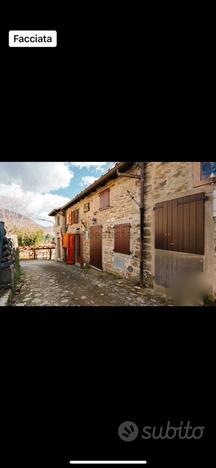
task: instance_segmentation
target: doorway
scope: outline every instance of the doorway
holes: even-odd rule
[[[90,229],[90,264],[101,270],[102,270],[102,226],[92,226]]]
[[[58,261],[61,257],[60,250],[60,238],[57,238],[57,259]]]
[[[68,234],[68,241],[67,258],[67,264],[71,265],[75,263],[75,235],[73,234]]]
[[[204,235],[205,227],[204,223],[205,215],[205,193],[197,194],[183,197],[156,204],[155,209],[155,281],[159,286],[168,287],[174,283],[177,284],[180,278],[185,276],[185,274],[192,274],[204,271]]]
[[[79,263],[82,267],[83,261],[83,235],[79,233],[80,234],[75,234],[75,263]]]

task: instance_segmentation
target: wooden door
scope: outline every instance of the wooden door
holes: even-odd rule
[[[90,229],[90,264],[102,270],[102,226],[92,226]]]
[[[74,264],[75,262],[75,235],[73,234],[68,234],[68,241],[67,258],[67,264]]]
[[[205,194],[203,193],[181,198],[157,204],[155,208],[155,248],[165,250],[204,255],[204,212]]]
[[[80,263],[81,267],[83,264],[83,235],[82,233],[77,235],[77,262]]]
[[[194,195],[182,197],[157,204],[155,208],[155,280],[156,284],[166,287],[178,283],[180,277],[191,273],[203,271],[204,263],[204,259],[199,258],[205,254],[204,243],[204,236],[205,200],[206,198],[204,193],[200,193]]]

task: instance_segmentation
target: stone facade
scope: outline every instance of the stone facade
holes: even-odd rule
[[[62,236],[66,231],[66,222],[65,213],[57,213],[55,217],[55,223],[54,227],[55,239],[56,248],[55,253],[55,259],[58,261],[65,261],[66,259],[66,251],[63,247],[62,242]]]
[[[86,263],[90,263],[90,227],[96,225],[102,225],[102,264],[103,270],[112,273],[127,277],[139,277],[139,232],[140,228],[139,221],[139,207],[132,197],[133,195],[139,203],[139,187],[136,183],[137,179],[121,177],[112,180],[99,189],[92,193],[87,197],[72,206],[72,210],[79,210],[79,224],[68,225],[68,221],[71,208],[68,208],[65,213],[66,217],[67,233],[83,232],[83,256]],[[129,222],[131,226],[130,233],[130,246],[131,254],[127,255],[114,252],[114,226],[118,224],[123,224]],[[108,188],[110,189],[110,207],[103,210],[100,209],[100,193]],[[84,206],[86,203],[90,203],[90,210],[85,213]],[[136,174],[139,169],[133,168],[130,173]]]
[[[96,188],[85,196],[85,192],[80,200],[54,213],[60,224],[56,226],[56,240],[59,244],[57,258],[65,262],[67,250],[62,247],[61,237],[63,233],[75,233],[81,232],[83,236],[83,258],[86,263],[90,263],[90,227],[94,225],[102,225],[102,267],[104,271],[117,274],[121,276],[139,279],[140,257],[140,212],[139,208],[140,194],[140,180],[134,178],[116,177],[110,179],[103,185]],[[155,278],[156,253],[155,244],[155,204],[204,192],[207,198],[205,203],[204,236],[204,256],[190,255],[186,253],[162,252],[164,261],[168,256],[170,261],[196,263],[202,266],[205,277],[214,293],[216,293],[216,225],[213,215],[213,183],[209,180],[200,180],[200,163],[186,162],[148,162],[145,166],[145,186],[144,203],[145,207],[144,228],[144,261],[145,277],[149,277],[147,282],[151,284],[150,277]],[[130,223],[131,227],[130,234],[130,255],[114,253],[114,226],[123,223]],[[110,208],[100,210],[100,193],[107,188],[110,188]],[[79,210],[79,224],[69,225],[69,215],[71,210]],[[139,174],[140,170],[138,163],[129,168],[129,174]],[[90,210],[85,212],[84,207],[85,203],[90,203]]]
[[[145,267],[149,269],[155,278],[156,253],[155,246],[155,214],[154,210],[155,204],[188,196],[201,193],[205,193],[206,197],[205,208],[204,231],[204,257],[193,255],[190,256],[190,262],[197,258],[199,262],[203,260],[203,270],[205,274],[205,279],[216,294],[216,256],[215,252],[216,246],[216,229],[215,222],[213,218],[213,185],[210,180],[203,181],[197,177],[199,169],[200,163],[188,162],[150,162],[147,166],[146,172],[145,195],[145,217],[146,235],[145,239],[146,243],[145,247],[146,251],[145,255],[146,261]],[[178,257],[186,257],[190,254],[177,253]]]

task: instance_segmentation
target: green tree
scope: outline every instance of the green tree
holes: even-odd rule
[[[22,229],[17,231],[16,233],[18,237],[18,242],[20,246],[33,246],[35,247],[40,244],[44,242],[44,234],[43,230],[34,231],[34,232],[28,230],[24,230]]]
[[[38,230],[38,232],[37,230],[35,234],[34,245],[36,246],[41,244],[44,243],[44,234],[43,230]]]

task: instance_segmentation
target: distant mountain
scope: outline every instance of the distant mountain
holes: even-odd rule
[[[38,224],[31,219],[22,215],[19,213],[12,211],[8,209],[0,208],[0,221],[4,221],[5,223],[5,227],[7,231],[7,234],[12,233],[14,229],[25,229],[33,232],[39,230],[43,230],[45,234],[49,234],[53,235],[54,233],[53,228],[52,226],[48,227],[44,227]]]

